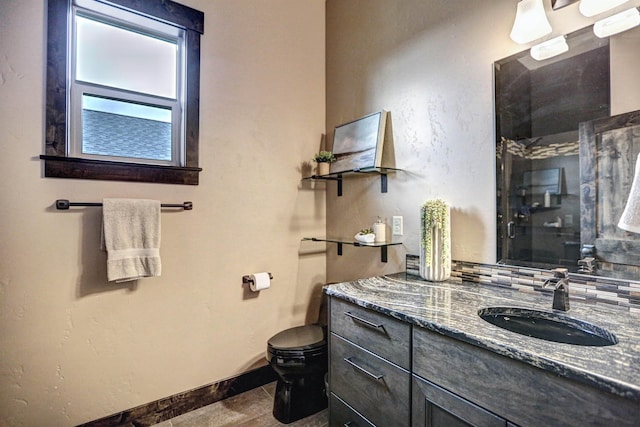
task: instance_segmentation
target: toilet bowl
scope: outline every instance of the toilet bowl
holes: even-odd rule
[[[267,359],[278,376],[274,401],[273,414],[278,421],[288,424],[317,412],[327,407],[327,399],[325,391],[324,377],[327,371],[327,350],[326,329],[318,325],[308,325],[288,329],[278,333],[268,340]]]

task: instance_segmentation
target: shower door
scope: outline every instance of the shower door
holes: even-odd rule
[[[577,270],[580,247],[580,214],[579,165],[577,131],[565,134],[531,140],[516,141],[503,139],[498,149],[501,153],[498,163],[500,183],[498,198],[499,204],[498,208],[499,218],[498,255],[499,259],[510,264],[535,266],[545,268],[561,265],[573,271]]]

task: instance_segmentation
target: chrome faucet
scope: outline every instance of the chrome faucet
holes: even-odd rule
[[[596,269],[595,249],[595,245],[587,244],[583,244],[580,252],[582,257],[582,258],[577,261],[579,267],[578,272],[588,274],[594,274]]]
[[[594,273],[596,268],[595,265],[595,258],[593,257],[587,257],[580,259],[577,263],[579,267],[578,270],[579,273],[592,274]]]
[[[554,277],[546,280],[543,285],[543,289],[552,284],[554,288],[553,295],[553,304],[552,308],[555,310],[568,311],[570,307],[569,302],[569,291],[568,270],[565,268],[557,268],[553,270]]]

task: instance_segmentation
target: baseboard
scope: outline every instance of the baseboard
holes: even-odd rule
[[[83,424],[77,427],[140,427],[151,426],[166,420],[261,386],[277,380],[277,376],[269,364],[231,378],[161,399],[96,420]]]

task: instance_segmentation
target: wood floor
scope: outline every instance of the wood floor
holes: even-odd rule
[[[155,425],[154,427],[252,427],[272,427],[279,426],[302,427],[328,427],[328,410],[324,410],[308,417],[289,424],[280,423],[272,415],[273,402],[276,382],[253,389],[238,395],[179,416]]]

